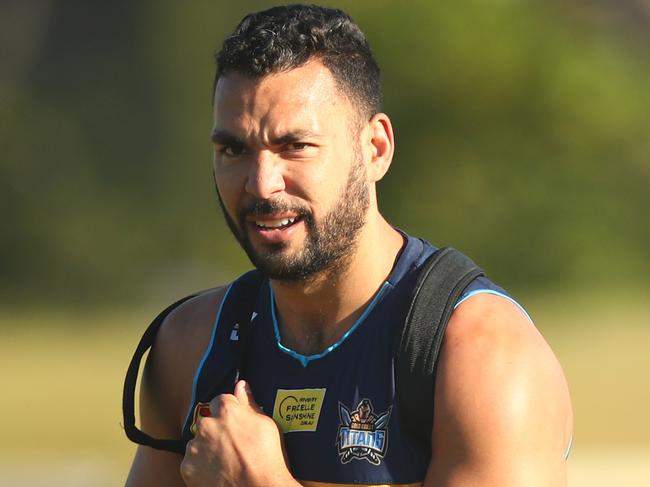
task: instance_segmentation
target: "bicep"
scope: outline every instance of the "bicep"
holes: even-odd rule
[[[139,445],[126,482],[126,487],[182,487],[185,485],[180,474],[180,465],[183,457],[181,455],[164,451],[156,450],[152,448]]]
[[[429,487],[559,486],[567,484],[564,451],[568,440],[567,421],[571,414],[567,387],[560,367],[547,344],[529,322],[503,302],[481,299],[451,319],[437,372],[434,424],[432,435],[432,457],[425,484]]]

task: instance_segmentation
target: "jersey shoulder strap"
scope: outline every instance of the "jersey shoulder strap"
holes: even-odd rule
[[[433,423],[434,394],[436,366],[446,326],[456,304],[466,287],[475,279],[484,274],[468,257],[451,247],[445,247],[436,251],[422,264],[412,290],[410,306],[403,328],[395,365],[397,402],[399,409],[400,425],[410,437],[415,439],[426,453],[431,454],[431,434]]]
[[[161,325],[170,313],[188,300],[210,291],[206,290],[186,296],[167,307],[153,320],[144,333],[132,357],[125,376],[123,392],[123,402],[122,406],[124,427],[126,435],[133,442],[161,450],[184,454],[186,442],[182,439],[161,439],[153,437],[138,428],[135,423],[135,393],[141,362],[144,355],[153,345]],[[240,337],[238,359],[236,366],[235,377],[238,378],[247,358],[246,352],[250,326],[250,317],[263,279],[260,273],[256,271],[250,271],[232,283],[226,304],[224,305],[237,306],[236,315],[240,324],[239,333]]]

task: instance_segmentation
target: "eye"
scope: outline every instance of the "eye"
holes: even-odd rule
[[[309,144],[304,142],[294,142],[289,144],[288,143],[287,149],[293,151],[301,151],[307,149],[309,146]]]
[[[241,144],[231,144],[227,145],[216,146],[218,153],[227,157],[240,157],[245,151],[245,147]]]

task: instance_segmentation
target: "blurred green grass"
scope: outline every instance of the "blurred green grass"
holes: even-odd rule
[[[38,311],[3,312],[0,316],[0,375],[5,391],[0,407],[0,428],[4,440],[0,445],[0,484],[41,485],[38,479],[45,478],[44,485],[119,485],[125,478],[134,449],[124,436],[121,425],[121,387],[125,369],[140,335],[156,311],[153,307],[135,310],[128,309],[78,313],[49,313]],[[650,355],[646,352],[650,338],[648,293],[644,290],[610,293],[602,291],[528,297],[522,300],[563,364],[571,389],[575,415],[575,443],[570,465],[573,485],[597,485],[586,478],[607,479],[606,468],[613,477],[636,475],[629,485],[644,485],[648,474],[650,443],[650,392],[647,375],[650,370]]]

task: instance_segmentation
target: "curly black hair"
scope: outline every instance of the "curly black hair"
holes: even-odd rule
[[[217,68],[213,88],[213,92],[220,77],[229,72],[235,72],[255,78],[260,78],[269,74],[287,71],[301,66],[313,59],[318,59],[330,70],[338,86],[358,109],[360,114],[367,119],[381,110],[380,70],[364,34],[348,14],[340,10],[311,5],[295,5],[275,7],[246,15],[230,36],[226,38],[221,49],[216,55]]]

